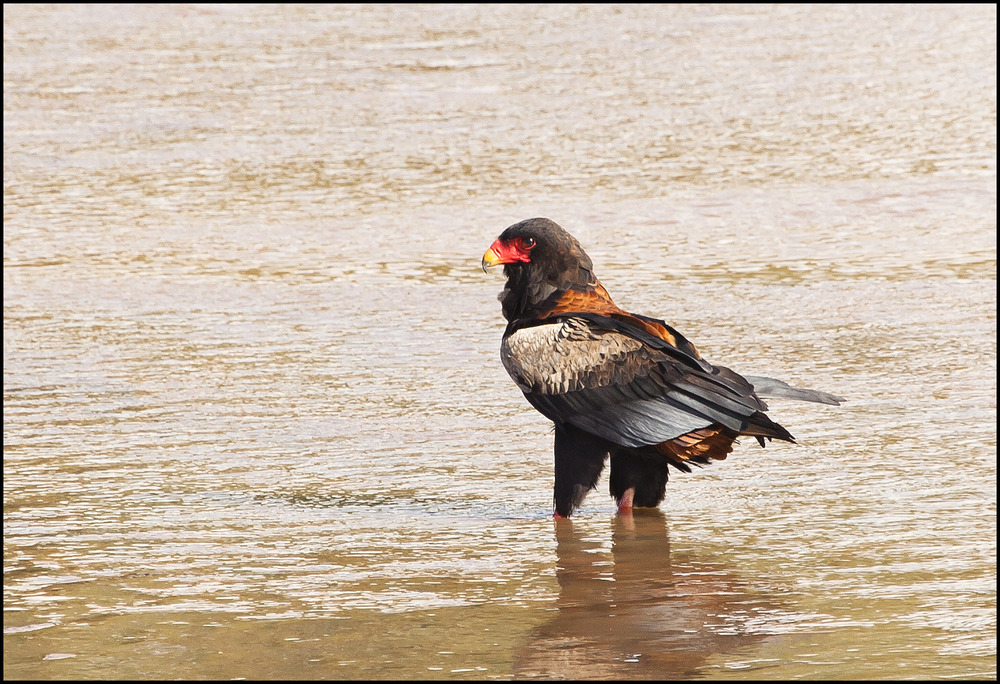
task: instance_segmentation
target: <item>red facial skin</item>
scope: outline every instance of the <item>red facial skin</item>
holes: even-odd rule
[[[527,263],[531,261],[529,252],[535,245],[534,240],[519,237],[505,242],[499,239],[495,240],[484,256],[483,261],[484,268],[490,266],[519,262]]]

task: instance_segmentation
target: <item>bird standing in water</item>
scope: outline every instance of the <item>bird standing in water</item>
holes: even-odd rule
[[[592,261],[575,238],[548,218],[533,218],[509,226],[483,255],[483,269],[502,264],[507,282],[499,297],[507,324],[500,348],[501,361],[530,404],[555,424],[554,516],[569,517],[597,482],[610,457],[610,492],[622,512],[634,507],[657,507],[664,498],[669,466],[685,472],[728,457],[738,436],[752,436],[763,446],[771,438],[794,443],[793,435],[766,415],[767,406],[761,397],[780,397],[837,405],[843,400],[825,392],[795,388],[772,378],[745,376],[705,361],[694,345],[662,320],[620,310],[594,274]]]

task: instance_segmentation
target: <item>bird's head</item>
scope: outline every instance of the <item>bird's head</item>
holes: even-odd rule
[[[569,290],[584,292],[600,286],[594,274],[592,261],[575,238],[554,222],[545,218],[533,218],[511,225],[497,238],[483,256],[482,263],[484,271],[493,266],[504,265],[504,273],[507,278],[506,286],[500,297],[505,317],[509,320],[532,313],[537,314],[543,311],[545,302],[550,301]]]

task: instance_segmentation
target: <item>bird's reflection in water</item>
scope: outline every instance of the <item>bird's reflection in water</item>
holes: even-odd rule
[[[723,565],[684,557],[672,559],[665,516],[659,509],[646,509],[614,518],[611,559],[601,551],[601,543],[583,538],[570,520],[556,520],[559,596],[555,618],[538,628],[515,664],[516,678],[605,679],[670,679],[695,677],[709,656],[749,646],[765,637],[746,633],[736,618],[751,614],[760,603],[747,597]]]

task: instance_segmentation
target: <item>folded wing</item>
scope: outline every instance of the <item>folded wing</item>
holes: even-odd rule
[[[509,373],[535,408],[558,424],[568,424],[620,446],[632,448],[657,445],[712,426],[734,437],[741,434],[792,440],[792,436],[761,413],[767,409],[747,380],[727,369],[713,366],[697,356],[693,346],[655,328],[655,320],[622,315],[613,317],[596,314],[572,314],[508,331],[500,355]]]

